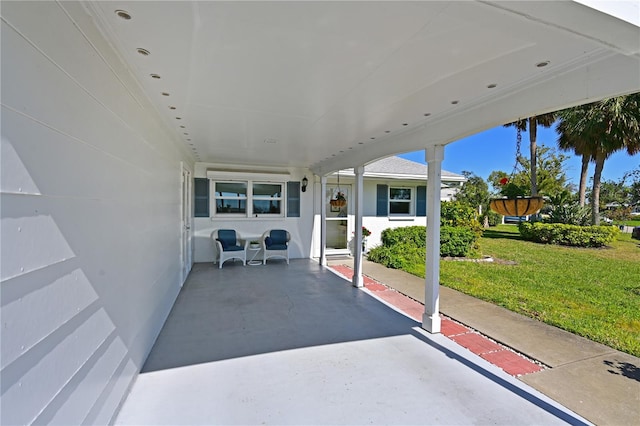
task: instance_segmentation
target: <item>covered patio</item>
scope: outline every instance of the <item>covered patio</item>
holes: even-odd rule
[[[311,260],[293,260],[290,265],[280,262],[258,267],[243,267],[238,263],[219,270],[213,264],[196,264],[184,286],[162,331],[117,419],[116,424],[504,424],[582,424],[586,422],[548,398],[441,335],[433,335],[422,330],[419,323],[380,301],[366,290],[355,288],[347,281]]]
[[[133,383],[135,388],[119,422],[320,423],[471,423],[547,423],[564,418],[540,398],[475,358],[464,357],[440,337],[438,252],[441,167],[446,145],[469,135],[522,118],[640,90],[640,22],[637,2],[564,1],[560,2],[428,1],[369,2],[109,1],[2,1],[1,269],[1,424],[112,424]],[[354,287],[362,286],[362,216],[391,219],[391,186],[382,179],[365,194],[364,167],[382,158],[423,149],[428,167],[427,181],[415,186],[406,217],[423,215],[428,224],[424,314],[420,323],[409,320],[324,270],[310,259],[326,260],[328,194],[337,170],[354,170],[344,232],[354,243]],[[213,230],[234,229],[243,235],[258,236],[270,228],[291,232],[291,266],[214,268]],[[244,189],[230,194],[228,182]],[[274,209],[260,210],[266,200]],[[225,210],[231,200],[239,207]]]

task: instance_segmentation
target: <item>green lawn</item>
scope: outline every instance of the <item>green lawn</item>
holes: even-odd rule
[[[619,224],[623,224],[627,226],[635,227],[640,226],[640,219],[635,219],[633,220],[627,220],[619,222],[617,221],[614,223]]]
[[[630,234],[620,234],[610,247],[598,249],[587,249],[538,244],[521,240],[516,225],[503,225],[486,230],[480,244],[483,254],[499,259],[516,262],[516,264],[459,262],[441,261],[441,284],[558,327],[636,356],[640,356],[640,246],[638,241],[630,239]],[[421,270],[413,268],[411,272],[424,275],[424,263]]]

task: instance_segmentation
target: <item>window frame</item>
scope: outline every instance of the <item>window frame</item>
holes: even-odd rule
[[[393,186],[389,185],[388,190],[387,199],[388,217],[393,218],[400,218],[415,217],[415,204],[416,188],[408,186]],[[404,200],[392,199],[391,192],[398,189],[405,190],[409,190],[409,200]],[[408,213],[392,213],[392,203],[399,203],[397,202],[409,204]]]
[[[211,218],[286,218],[286,204],[287,197],[286,193],[287,187],[286,182],[280,181],[273,181],[262,179],[211,179],[212,190],[213,194],[211,198],[213,202],[211,213]],[[246,195],[243,197],[227,197],[218,195],[216,186],[220,183],[246,184]],[[217,202],[222,199],[237,200],[243,200],[245,203],[245,213],[235,213],[218,212],[217,207]],[[280,213],[254,213],[254,200],[278,200],[280,207]],[[262,184],[275,185],[280,187],[280,196],[274,198],[263,196],[254,197],[254,184]]]
[[[250,204],[250,211],[246,212],[248,217],[285,217],[285,186],[285,182],[279,182],[259,180],[249,180],[250,188]],[[280,207],[280,213],[255,213],[253,204],[255,200],[267,201],[268,200],[275,200],[279,201]],[[274,198],[262,196],[258,196],[258,198],[253,194],[254,186],[255,184],[276,185],[280,186],[279,197]]]
[[[212,180],[213,192],[213,197],[211,197],[213,201],[212,217],[247,217],[249,209],[249,189],[248,182],[244,180]],[[244,183],[246,186],[246,193],[244,197],[229,197],[218,195],[217,186],[218,183],[223,184],[240,184]],[[245,200],[245,213],[232,213],[218,212],[217,208],[217,204],[218,200],[226,200],[224,199],[235,200]]]

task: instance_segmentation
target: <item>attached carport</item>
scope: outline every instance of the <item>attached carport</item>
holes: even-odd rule
[[[188,196],[195,171],[214,163],[218,170],[286,170],[295,181],[314,173],[320,180],[338,169],[359,168],[375,159],[424,148],[430,169],[428,185],[436,187],[444,146],[460,138],[523,117],[640,90],[640,48],[638,2],[607,3],[603,2],[280,2],[44,1],[2,2],[2,423],[108,423],[143,365],[191,267],[192,230]],[[430,226],[424,328],[438,331],[437,225]],[[298,245],[309,251],[314,212],[289,222],[301,229]],[[305,209],[314,201],[309,190],[300,203]],[[430,202],[429,217],[438,217],[438,202]],[[212,226],[208,216],[200,221]]]

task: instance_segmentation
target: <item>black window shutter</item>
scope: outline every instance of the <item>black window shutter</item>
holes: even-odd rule
[[[419,186],[415,189],[417,190],[416,199],[416,216],[421,217],[426,217],[426,186]]]
[[[287,217],[300,217],[300,181],[288,181],[287,184]]]
[[[209,217],[209,178],[194,178],[194,217]]]
[[[388,185],[377,184],[376,210],[376,216],[388,216]]]

